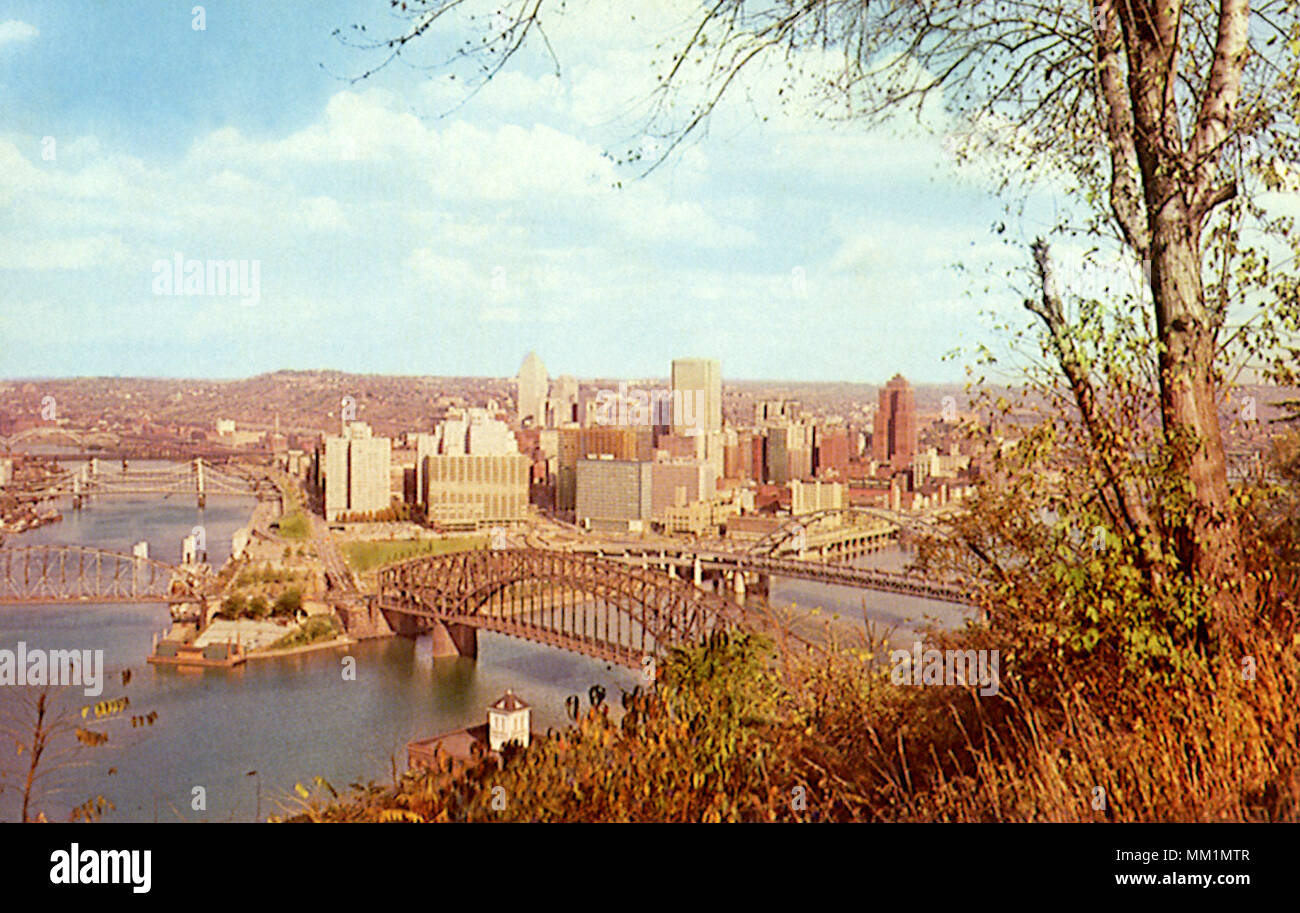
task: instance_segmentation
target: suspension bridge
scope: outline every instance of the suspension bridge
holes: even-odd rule
[[[262,499],[280,497],[279,489],[269,480],[235,468],[215,465],[201,458],[178,464],[132,468],[124,461],[122,470],[111,472],[101,469],[98,459],[92,458],[78,467],[69,469],[37,483],[8,488],[21,499],[37,501],[65,497],[71,498],[74,509],[80,509],[92,500],[103,497],[151,495],[193,495],[199,507],[205,507],[208,495],[252,495]]]

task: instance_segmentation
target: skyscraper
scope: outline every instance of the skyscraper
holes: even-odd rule
[[[522,426],[529,418],[536,427],[545,424],[545,410],[549,386],[547,372],[540,358],[533,352],[529,352],[522,362],[516,381],[517,389],[517,417]]]
[[[424,458],[423,475],[426,486],[421,499],[427,506],[429,519],[442,523],[457,525],[522,521],[526,515],[529,489],[530,459],[519,453],[471,454],[431,455]]]
[[[917,434],[913,388],[900,374],[896,374],[880,392],[878,409],[875,416],[872,446],[874,460],[882,464],[887,464],[893,469],[902,469],[910,466],[917,452]]]
[[[675,434],[690,433],[706,434],[722,430],[722,406],[720,361],[709,359],[676,359],[672,361],[671,378],[673,397],[673,430]]]
[[[813,472],[818,477],[829,476],[842,477],[847,473],[850,451],[848,431],[843,428],[818,426],[815,431],[815,443]]]
[[[551,427],[562,427],[579,421],[580,388],[576,378],[566,375],[558,378],[553,382],[549,403],[549,420],[545,423]]]
[[[636,532],[644,530],[645,526],[652,518],[652,475],[654,464],[646,461],[619,460],[612,458],[584,459],[578,460],[576,467],[577,490],[575,517],[578,524],[590,529],[605,531]]]
[[[323,466],[323,505],[326,518],[332,522],[345,514],[363,514],[385,510],[390,506],[391,439],[374,437],[369,426],[358,421],[348,424],[345,436],[327,436],[323,443],[323,453],[318,456]]]

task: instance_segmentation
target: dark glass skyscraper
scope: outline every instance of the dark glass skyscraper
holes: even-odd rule
[[[896,374],[880,392],[878,410],[875,417],[872,447],[874,460],[895,469],[903,469],[911,466],[917,451],[917,434],[913,388],[900,374]]]

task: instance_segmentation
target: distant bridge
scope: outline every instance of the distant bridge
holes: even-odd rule
[[[412,560],[381,569],[376,605],[395,630],[404,633],[433,632],[436,654],[476,655],[478,630],[486,630],[545,644],[628,667],[641,668],[647,660],[677,646],[697,642],[711,632],[738,624],[745,610],[727,598],[665,574],[590,555],[539,549],[477,550]]]
[[[848,557],[896,540],[898,531],[929,533],[941,529],[939,518],[873,507],[849,506],[787,516],[780,525],[743,549],[747,553],[759,556],[777,556],[787,553],[801,554],[810,551],[824,558]]]
[[[200,601],[204,596],[206,577],[194,568],[178,567],[151,559],[76,545],[36,545],[0,548],[0,604],[184,602]]]
[[[7,438],[0,435],[0,450],[11,451],[15,445],[38,439],[62,439],[82,448],[95,445],[115,445],[120,443],[120,437],[112,432],[100,431],[80,431],[56,425],[38,425],[15,433]]]
[[[262,498],[279,496],[279,490],[268,480],[257,478],[214,465],[202,459],[165,467],[127,468],[120,472],[99,472],[98,459],[92,458],[82,467],[68,470],[38,484],[30,485],[12,485],[7,489],[25,500],[42,500],[61,497],[71,497],[74,508],[80,508],[90,499],[109,496],[159,494],[164,495],[195,495],[199,507],[205,506],[207,495],[254,495]]]
[[[781,576],[965,605],[972,604],[970,589],[957,582],[938,581],[918,575],[856,567],[850,565],[767,554],[755,554],[741,550],[699,549],[688,546],[591,545],[582,547],[581,552],[645,567],[658,567],[676,573],[694,574],[697,584],[705,571],[720,572],[731,579],[733,587],[743,592],[745,575]]]

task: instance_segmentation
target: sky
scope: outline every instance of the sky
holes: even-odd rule
[[[897,372],[921,383],[961,381],[966,360],[944,357],[987,338],[986,309],[1019,311],[1019,301],[1005,289],[984,290],[983,269],[1007,262],[1004,206],[979,172],[956,169],[937,112],[926,129],[829,122],[801,103],[778,103],[771,69],[748,76],[708,124],[651,173],[617,162],[629,148],[650,155],[663,146],[647,118],[656,42],[680,33],[696,3],[591,1],[545,23],[554,58],[533,45],[470,98],[473,71],[445,63],[456,44],[487,29],[493,0],[479,2],[480,21],[451,23],[412,49],[412,64],[396,62],[363,81],[354,78],[383,61],[383,52],[347,46],[333,32],[364,22],[369,35],[397,34],[387,0],[323,0],[291,7],[261,2],[6,2],[0,2],[0,377],[100,376],[241,377],[282,369],[421,375],[513,376],[528,350],[537,351],[550,373],[590,377],[665,377],[672,357],[717,357],[725,378],[882,383]],[[240,260],[248,283],[224,295],[206,266]],[[1009,235],[1027,241],[1038,227],[1017,222]]]

